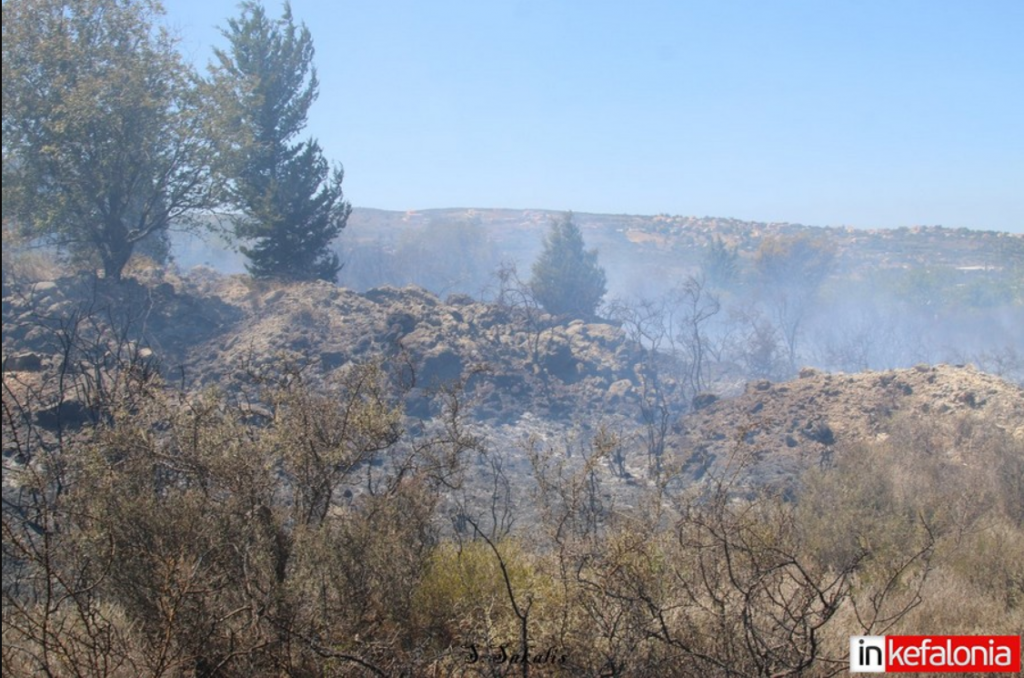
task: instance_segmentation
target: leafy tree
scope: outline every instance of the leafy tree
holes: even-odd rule
[[[154,0],[12,0],[3,3],[3,220],[12,219],[32,237],[44,237],[87,259],[98,259],[107,278],[118,280],[137,243],[167,230],[172,222],[184,223],[195,210],[211,206],[213,193],[209,170],[210,148],[203,129],[194,77],[175,51],[175,41],[153,22],[163,11]]]
[[[247,243],[239,248],[249,259],[248,270],[256,277],[335,280],[341,264],[329,245],[345,227],[351,208],[342,195],[343,169],[331,170],[316,139],[292,143],[305,126],[308,110],[318,94],[318,82],[312,62],[314,51],[311,36],[305,25],[296,26],[287,2],[281,19],[271,20],[260,3],[244,2],[240,18],[230,20],[223,33],[230,43],[228,50],[215,50],[216,63],[211,66],[211,89],[222,113],[215,128],[221,143],[221,160],[218,169],[227,182],[227,200],[238,213],[234,221],[234,236]]]
[[[592,317],[606,292],[606,276],[603,268],[597,265],[597,249],[585,250],[583,237],[570,211],[558,222],[553,223],[545,240],[543,252],[533,266],[530,287],[535,297],[547,311],[553,314]]]

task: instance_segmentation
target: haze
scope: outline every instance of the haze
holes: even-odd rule
[[[295,0],[292,13],[312,30],[321,91],[307,127],[332,160],[345,164],[347,197],[356,205],[397,210],[460,207],[572,209],[592,213],[675,214],[870,228],[927,225],[1024,232],[1024,133],[1018,116],[1024,108],[1024,4],[1019,2],[717,3],[441,2],[335,3]],[[167,21],[181,33],[183,51],[199,66],[210,60],[210,44],[223,44],[216,28],[238,13],[234,0],[169,0]]]
[[[10,676],[506,676],[715,678],[719,676],[832,676],[865,668],[869,637],[912,638],[921,670],[1021,672],[1018,643],[1024,624],[1024,221],[1021,217],[1021,96],[1021,8],[1007,4],[924,5],[806,4],[596,7],[586,3],[320,6],[301,0],[280,24],[253,2],[170,3],[170,19],[192,64],[148,21],[159,0],[3,0],[2,483],[2,670]],[[201,77],[217,43],[229,42],[208,78]],[[314,41],[320,80],[308,79]],[[212,28],[237,17],[226,40]]]

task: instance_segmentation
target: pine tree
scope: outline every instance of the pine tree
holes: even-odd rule
[[[287,2],[281,20],[270,20],[260,3],[244,2],[240,18],[230,20],[223,34],[229,41],[228,50],[214,50],[217,61],[211,68],[211,96],[221,102],[221,116],[215,132],[221,143],[220,171],[227,182],[227,201],[235,210],[233,233],[242,243],[238,249],[249,258],[248,270],[253,276],[301,280],[321,279],[334,281],[341,267],[338,256],[329,246],[345,227],[351,208],[342,195],[343,169],[330,169],[317,140],[293,141],[306,125],[308,109],[318,95],[318,82],[312,61],[314,53],[311,35],[305,25],[296,26]]]
[[[597,250],[585,250],[582,234],[571,213],[567,213],[560,221],[553,223],[544,243],[544,249],[532,268],[532,275],[529,284],[535,298],[549,313],[585,318],[593,317],[606,291],[606,276],[604,271],[597,263]]]

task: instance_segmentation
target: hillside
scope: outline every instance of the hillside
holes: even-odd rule
[[[734,372],[716,364],[716,392],[693,392],[678,361],[632,340],[628,325],[559,320],[523,303],[484,303],[459,294],[442,299],[417,287],[379,287],[361,293],[324,283],[280,284],[196,270],[186,276],[151,267],[115,286],[87,275],[36,281],[5,280],[3,301],[4,589],[5,667],[18,675],[46,661],[93,675],[186,675],[215,664],[228,676],[299,675],[463,675],[483,658],[502,675],[529,656],[538,675],[671,676],[793,674],[828,677],[846,665],[850,633],[1017,633],[1024,618],[1024,390],[970,366],[926,365],[882,372],[830,373],[804,368],[793,381],[753,379],[733,390]]]
[[[908,369],[847,374],[804,369],[795,380],[778,383],[762,380],[750,381],[741,395],[717,400],[677,421],[670,445],[685,473],[697,480],[710,470],[722,473],[729,463],[751,463],[743,472],[764,480],[785,482],[811,466],[834,464],[833,455],[860,445],[876,443],[901,434],[906,427],[926,421],[931,436],[945,444],[959,440],[963,432],[977,426],[1024,442],[1024,389],[969,366],[921,365]],[[969,466],[976,463],[969,445],[956,445],[949,450],[948,462]]]
[[[555,440],[558,429],[578,427],[585,441],[602,425],[617,430],[626,453],[609,473],[627,478],[648,477],[652,440],[665,442],[664,463],[681,471],[680,479],[696,480],[738,454],[756,459],[749,476],[764,480],[791,477],[843,447],[886,438],[908,416],[930,420],[936,431],[951,430],[968,415],[1024,439],[1024,389],[968,366],[928,365],[882,372],[828,373],[806,367],[791,381],[750,380],[741,389],[689,395],[674,363],[652,364],[650,352],[615,323],[558,320],[534,308],[480,302],[458,294],[444,301],[420,288],[377,288],[361,293],[324,283],[278,284],[198,271],[183,277],[161,270],[153,270],[120,286],[103,286],[80,276],[5,288],[4,304],[4,374],[53,373],[64,361],[62,353],[72,319],[79,337],[92,336],[100,343],[119,337],[143,348],[169,381],[192,390],[216,386],[232,391],[253,380],[298,369],[311,384],[329,383],[359,364],[382,360],[400,384],[405,410],[414,417],[429,418],[438,414],[433,398],[442,387],[461,384],[465,411],[498,446],[512,447],[525,436],[544,431],[544,439]]]
[[[614,271],[636,269],[638,263],[656,264],[670,274],[679,273],[699,263],[700,254],[716,236],[737,249],[743,257],[750,257],[767,237],[806,235],[827,240],[840,254],[841,270],[853,273],[889,268],[897,269],[922,266],[959,269],[963,271],[1000,270],[1024,265],[1024,234],[945,228],[941,226],[917,226],[894,229],[860,229],[849,227],[822,227],[797,224],[747,221],[729,218],[661,215],[620,215],[575,213],[576,219],[589,243],[599,249],[607,266]],[[551,210],[475,209],[438,209],[401,212],[356,208],[341,242],[342,251],[382,243],[397,243],[407,234],[453,223],[471,223],[479,226],[505,257],[526,262],[534,257],[548,224],[562,213]]]
[[[643,349],[627,341],[621,329],[610,324],[557,320],[537,309],[481,303],[460,295],[444,301],[420,288],[377,288],[361,293],[325,283],[265,284],[243,277],[197,272],[186,278],[155,271],[156,279],[147,282],[129,281],[121,286],[95,286],[84,276],[10,287],[4,298],[4,351],[8,368],[23,365],[54,369],[60,362],[61,338],[68,318],[84,318],[92,331],[94,324],[117,337],[122,333],[148,348],[168,378],[175,378],[193,388],[235,384],[248,373],[299,367],[320,384],[353,365],[382,359],[400,373],[410,409],[421,414],[429,393],[453,382],[463,382],[480,420],[508,421],[528,411],[552,419],[616,411],[629,404],[638,378],[635,368]]]

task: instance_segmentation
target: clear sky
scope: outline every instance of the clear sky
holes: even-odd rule
[[[307,128],[331,160],[344,164],[346,197],[356,206],[401,210],[451,207],[572,209],[578,212],[694,215],[874,228],[926,224],[1024,232],[1024,0],[731,0],[606,2],[599,0],[338,1],[292,0],[293,15],[312,30],[321,89]],[[198,65],[205,65],[226,19],[239,11],[234,0],[165,0],[168,22],[182,37],[182,50]],[[268,13],[279,17],[281,4],[269,2]]]

